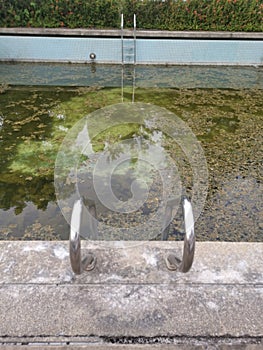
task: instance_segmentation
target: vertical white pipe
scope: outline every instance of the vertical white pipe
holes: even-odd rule
[[[121,29],[123,30],[124,23],[123,14],[121,14]]]
[[[136,64],[136,14],[134,14],[134,64]]]
[[[123,14],[121,14],[121,46],[122,62],[123,65],[124,61],[124,54],[123,39],[123,27],[124,23]]]

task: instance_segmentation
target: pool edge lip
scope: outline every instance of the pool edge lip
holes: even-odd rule
[[[210,241],[196,242],[196,255],[192,269],[188,274],[172,273],[168,271],[165,262],[166,254],[171,252],[177,254],[181,258],[183,242],[179,241],[141,241],[134,247],[138,241],[109,241],[106,245],[105,241],[90,241],[82,240],[82,248],[83,252],[92,251],[97,252],[98,258],[97,268],[90,274],[86,282],[90,283],[101,284],[110,282],[120,284],[125,283],[137,283],[164,284],[168,283],[177,284],[210,284],[217,285],[222,284],[259,285],[263,286],[263,267],[262,263],[263,249],[263,242],[216,242]],[[1,276],[0,285],[18,283],[30,284],[49,283],[65,283],[70,282],[73,275],[70,266],[68,241],[0,241],[0,270]],[[136,266],[132,274],[123,275],[126,266]],[[14,270],[13,263],[20,268]],[[108,261],[116,261],[109,265]],[[112,277],[108,278],[111,273]]]
[[[259,40],[263,40],[263,32],[238,32],[216,31],[171,31],[149,30],[136,30],[136,37],[141,38],[177,39],[223,39],[230,39]],[[28,28],[16,27],[8,28],[0,27],[0,35],[12,35],[55,36],[90,37],[121,37],[121,29],[92,29],[78,28],[74,29],[64,28]],[[133,31],[129,29],[126,29],[122,31],[124,37],[133,37]]]

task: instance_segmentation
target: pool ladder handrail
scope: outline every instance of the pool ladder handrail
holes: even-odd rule
[[[133,57],[133,62],[127,61],[125,61],[125,55],[127,58],[127,53],[125,54],[124,30],[124,17],[122,13],[121,15],[121,52],[122,58],[121,56],[122,68],[122,78],[121,87],[122,103],[124,100],[124,90],[125,70],[125,65],[133,65],[132,82],[132,102],[134,102],[135,98],[135,75],[136,55],[136,14],[134,14],[133,23],[133,47],[129,49],[132,49],[132,54],[129,55]]]
[[[185,234],[184,239],[184,244],[182,260],[178,259],[174,254],[170,254],[165,258],[166,264],[168,269],[174,271],[176,270],[185,273],[190,270],[193,263],[195,250],[195,241],[194,222],[194,218],[192,206],[190,201],[185,197],[183,197],[182,203],[184,226],[184,230]],[[173,212],[173,206],[168,204],[166,210],[166,224],[164,228],[162,233],[164,238],[165,232],[169,231],[170,223],[173,217],[172,210]],[[166,236],[164,240],[168,239]]]
[[[132,54],[129,55],[132,57],[133,57],[133,62],[129,61],[125,61],[125,49],[124,30],[124,16],[125,15],[121,14],[121,44],[122,60],[121,60],[123,65],[126,64],[136,64],[136,14],[134,14],[133,23],[133,46],[132,48],[130,47],[132,50]],[[126,55],[127,57],[127,54]]]
[[[183,252],[182,260],[178,259],[174,254],[169,254],[165,259],[166,264],[168,269],[172,271],[178,271],[184,273],[188,272],[193,264],[195,249],[194,217],[191,202],[187,198],[183,198],[182,206],[183,208],[183,213],[185,232]],[[88,253],[83,260],[81,254],[80,226],[81,222],[81,217],[83,208],[83,204],[81,198],[74,203],[71,217],[70,236],[70,240],[69,244],[70,248],[70,260],[72,269],[74,273],[79,275],[85,271],[89,271],[93,270],[96,264],[96,257],[92,253]],[[168,205],[167,218],[172,216],[172,207]],[[91,214],[96,215],[95,211]],[[92,225],[90,225],[91,229]]]
[[[81,198],[74,203],[71,217],[70,232],[70,260],[72,269],[75,274],[80,274],[85,271],[90,271],[95,267],[96,263],[96,257],[91,253],[87,254],[84,259],[82,259],[81,252],[81,242],[80,235],[81,219],[83,208],[83,204]],[[92,230],[92,223],[90,227]]]

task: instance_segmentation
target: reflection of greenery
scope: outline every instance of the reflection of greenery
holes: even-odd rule
[[[7,210],[10,208],[15,207],[15,213],[17,214],[21,213],[27,202],[31,201],[37,205],[38,209],[45,209],[47,206],[49,201],[54,201],[55,197],[53,183],[53,177],[36,177],[30,176],[26,177],[16,172],[9,174],[1,174],[0,191],[0,204],[2,209]]]
[[[127,123],[123,124],[119,124],[115,126],[108,128],[94,137],[92,140],[92,147],[94,152],[97,152],[105,150],[110,154],[108,158],[109,162],[115,160],[125,151],[123,148],[125,144],[127,144],[130,152],[132,160],[131,163],[136,164],[138,157],[138,151],[143,152],[147,152],[149,147],[149,143],[140,141],[149,140],[151,135],[153,131],[140,124],[136,123]],[[138,141],[140,145],[138,149]],[[123,142],[123,141],[127,141],[127,143]]]
[[[124,124],[118,125],[108,128],[94,137],[92,140],[92,145],[93,149],[95,152],[104,150],[105,144],[105,143],[110,144],[108,145],[115,144],[123,140],[131,139],[135,136],[139,136],[140,126],[139,124],[131,123],[128,123]],[[108,146],[108,150],[111,152],[112,147]],[[114,152],[118,149],[115,147]]]

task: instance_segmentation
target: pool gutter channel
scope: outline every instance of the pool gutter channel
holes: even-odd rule
[[[183,242],[93,242],[84,241],[82,245],[85,252],[95,252],[97,259],[97,264],[94,270],[75,276],[70,267],[68,242],[62,241],[2,241],[0,259],[1,286],[0,291],[0,344],[16,344],[33,345],[39,343],[78,345],[90,343],[89,347],[111,349],[111,344],[118,346],[132,344],[143,348],[148,344],[162,344],[162,349],[170,344],[176,349],[192,349],[191,346],[198,345],[198,349],[208,349],[201,344],[217,344],[214,349],[225,349],[226,344],[252,344],[251,349],[261,349],[263,333],[263,263],[263,243],[242,243],[197,242],[194,264],[190,272],[184,274],[168,270],[165,264],[165,256],[172,251],[180,257]],[[180,347],[182,343],[188,343],[188,348]]]

